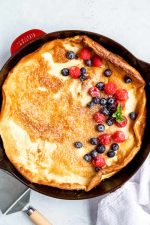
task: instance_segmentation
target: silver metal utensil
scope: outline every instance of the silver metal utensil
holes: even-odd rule
[[[25,186],[17,180],[11,176],[7,174],[0,171],[0,208],[3,214],[6,215],[14,213],[19,211],[23,211],[31,220],[34,224],[39,225],[52,225],[43,215],[31,206],[29,205],[30,197],[30,189]]]

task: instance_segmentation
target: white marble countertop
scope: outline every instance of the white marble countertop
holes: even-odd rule
[[[123,45],[139,58],[150,63],[150,0],[114,0],[64,0],[66,1],[58,0],[0,0],[0,68],[10,56],[9,48],[15,37],[28,30],[34,28],[38,28],[48,32],[67,29],[80,29],[92,31],[105,35],[115,40]],[[99,199],[95,200],[69,201],[55,199],[47,197],[32,191],[31,196],[31,204],[33,205],[43,212],[53,223],[53,225],[72,225],[76,224],[81,225],[95,225],[97,205],[96,203]],[[25,217],[23,213],[19,212],[6,217],[0,220],[0,225],[4,224],[7,225],[27,225],[32,223]]]

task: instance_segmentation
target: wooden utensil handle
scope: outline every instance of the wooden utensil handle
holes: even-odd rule
[[[52,225],[40,212],[33,208],[34,207],[29,206],[24,212],[28,215],[32,222],[36,225]]]
[[[34,224],[37,225],[52,225],[41,213],[36,210],[29,216],[29,217]]]

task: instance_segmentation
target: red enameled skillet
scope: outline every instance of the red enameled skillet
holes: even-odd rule
[[[147,107],[147,115],[150,115],[150,64],[149,64],[138,59],[134,56],[126,49],[122,46],[116,42],[106,37],[99,34],[87,31],[75,30],[59,31],[47,34],[41,30],[35,29],[26,32],[17,38],[13,43],[11,47],[11,53],[12,55],[2,68],[0,72],[0,88],[2,88],[2,85],[9,72],[16,64],[21,58],[30,53],[34,51],[45,43],[53,39],[71,37],[77,35],[86,35],[88,36],[105,47],[109,50],[119,55],[125,59],[129,64],[137,69],[141,74],[146,81]],[[75,199],[77,200],[82,199],[86,199],[99,196],[114,191],[123,185],[126,181],[130,179],[140,167],[142,165],[149,153],[150,147],[150,140],[149,136],[150,124],[150,117],[147,116],[147,123],[143,139],[142,145],[140,150],[134,158],[128,165],[115,175],[110,178],[106,180],[101,182],[97,187],[93,189],[89,192],[81,191],[70,191],[31,183],[27,180],[20,174],[17,171],[8,159],[4,151],[2,140],[0,140],[0,169],[1,169],[10,174],[23,183],[27,186],[36,191],[52,197],[63,199]],[[0,103],[2,103],[2,96],[0,97]]]

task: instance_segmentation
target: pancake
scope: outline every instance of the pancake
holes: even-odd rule
[[[144,88],[145,83],[141,75],[123,59],[109,51],[102,46],[86,36],[76,36],[72,38],[59,39],[48,42],[34,52],[22,58],[17,64],[9,73],[2,87],[3,100],[0,118],[0,132],[5,150],[7,156],[15,167],[25,178],[31,182],[69,190],[80,189],[87,191],[91,190],[103,180],[110,177],[128,164],[140,149],[145,125],[146,107],[146,100]],[[117,104],[115,111],[110,115],[114,125],[109,126],[105,121],[103,125],[105,129],[102,133],[97,130],[97,124],[93,118],[96,112],[101,112],[103,106],[99,104],[93,104],[93,108],[88,106],[92,99],[92,95],[89,91],[90,87],[95,87],[98,82],[103,82],[106,88],[106,83],[114,83],[117,89],[126,90],[128,97],[125,101],[117,102],[116,98],[117,94],[110,95],[104,90],[99,90],[99,99],[104,98],[108,101],[111,96]],[[75,79],[70,75],[63,76],[61,71],[65,68],[69,69],[74,66],[78,68],[86,67],[86,75],[85,80],[81,78]],[[90,143],[91,138],[96,138],[98,146],[103,143],[101,140],[101,134],[109,134],[111,139],[105,147],[105,151],[102,154],[97,151],[93,153],[93,160],[91,157],[91,151],[98,148]],[[110,151],[112,148],[112,143],[117,142],[113,135],[117,131],[122,131],[126,139],[118,143],[119,147],[117,151]],[[123,116],[127,120],[127,124],[121,127],[117,124],[115,112],[120,108]],[[93,65],[87,66],[88,62],[81,57],[81,53],[82,49],[89,50],[93,61]],[[70,50],[76,55],[70,60],[66,55]],[[104,75],[107,68],[113,74]],[[101,165],[96,162],[98,157],[102,160]],[[129,77],[131,82],[125,82],[125,77]],[[95,61],[92,58],[97,57]]]

